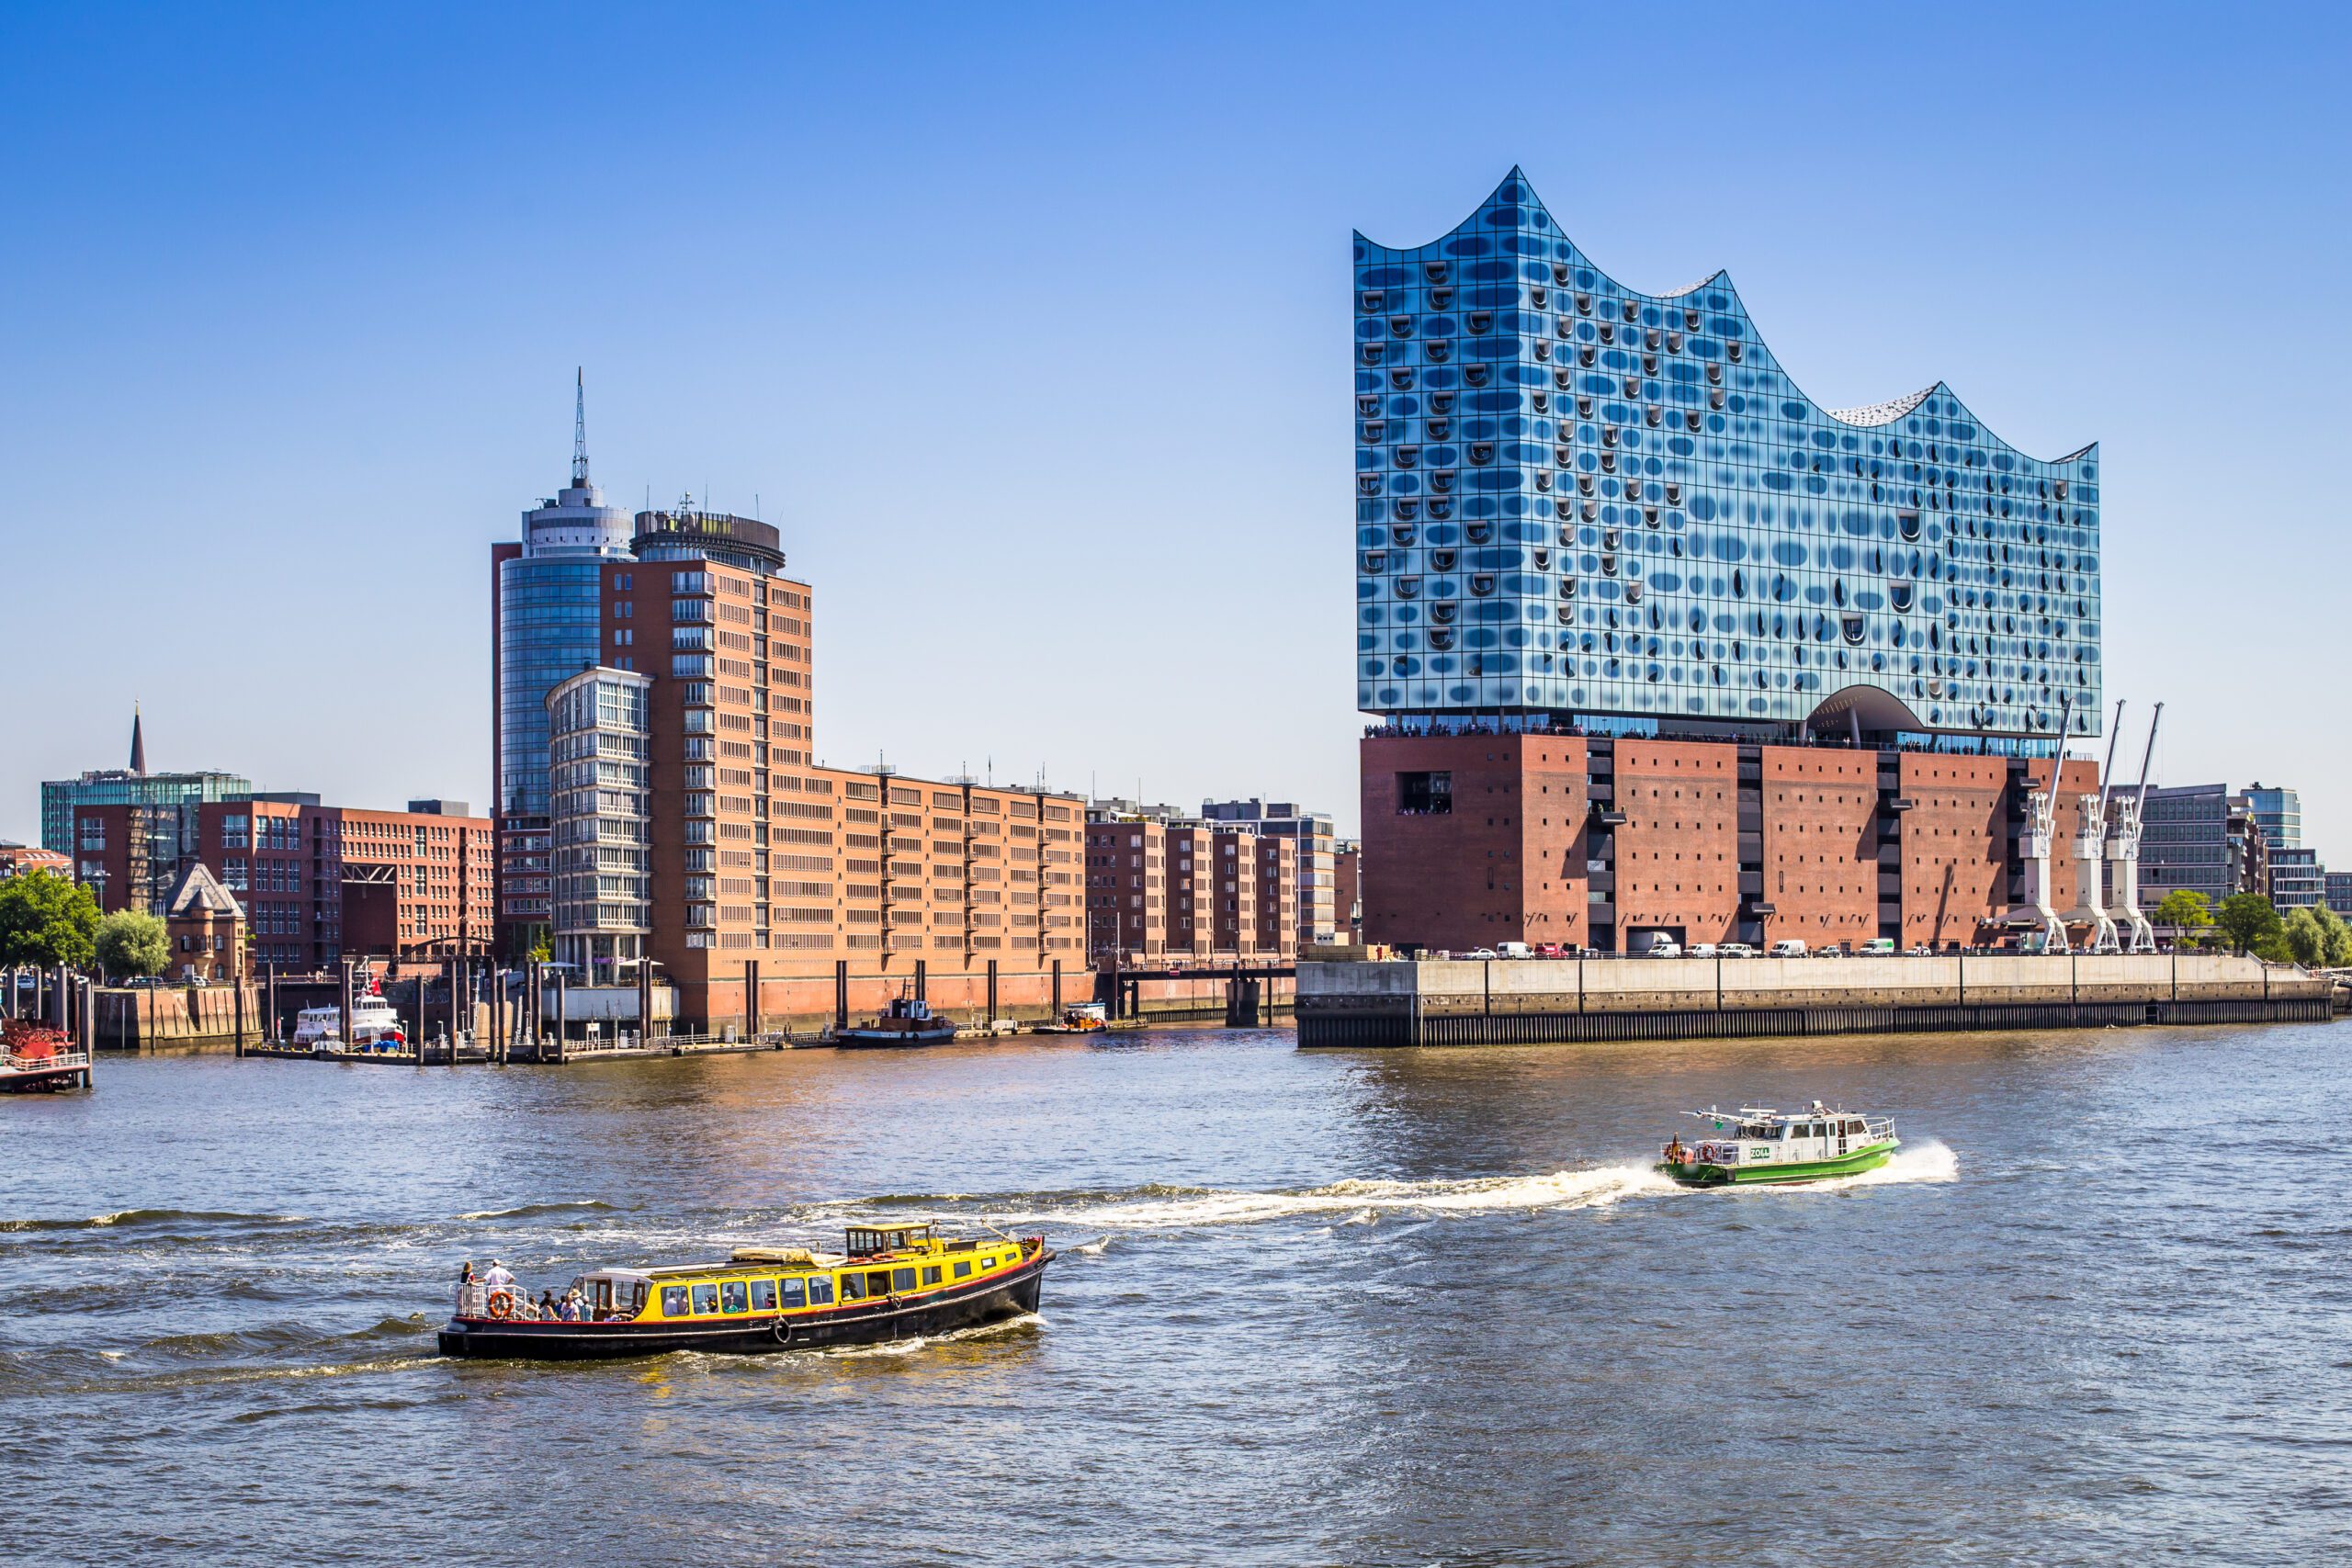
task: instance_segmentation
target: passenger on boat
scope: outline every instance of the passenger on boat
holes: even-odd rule
[[[539,1318],[553,1320],[559,1314],[551,1291],[544,1291],[537,1305],[537,1314]]]
[[[482,1283],[474,1274],[472,1263],[469,1260],[462,1265],[458,1283],[456,1306],[458,1316],[483,1316],[486,1307],[486,1292]]]
[[[505,1268],[502,1260],[492,1258],[489,1269],[482,1278],[482,1283],[488,1291],[511,1290],[516,1280],[514,1275]]]
[[[578,1322],[582,1320],[582,1298],[577,1290],[568,1292],[560,1309],[559,1315],[561,1320],[567,1322]]]

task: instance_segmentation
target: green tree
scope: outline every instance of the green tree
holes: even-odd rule
[[[2352,928],[2324,905],[2292,909],[2285,918],[2284,932],[2295,962],[2309,967],[2342,967],[2352,960]]]
[[[2224,901],[2216,919],[2217,927],[2234,951],[2268,957],[2273,952],[2281,955],[2274,962],[2288,962],[2291,953],[2286,942],[2285,922],[2267,898],[2256,893],[2237,894]]]
[[[2316,908],[2315,917],[2323,933],[2324,942],[2321,963],[2331,968],[2352,967],[2352,923],[2348,923],[2330,908],[2323,905]]]
[[[121,910],[102,918],[95,938],[96,959],[109,977],[119,981],[136,976],[161,975],[169,964],[169,942],[164,922],[152,914],[136,910]]]
[[[2183,948],[2195,947],[2200,939],[2198,933],[2212,926],[2214,919],[2209,901],[2203,894],[2191,889],[2177,888],[2167,893],[2151,915],[2152,924],[2172,928],[2177,932],[2177,944]]]
[[[88,967],[96,958],[95,940],[101,915],[87,888],[45,869],[37,869],[0,883],[0,965]]]

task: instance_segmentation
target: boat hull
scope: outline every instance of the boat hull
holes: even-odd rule
[[[955,1029],[951,1027],[943,1031],[866,1031],[854,1029],[837,1032],[833,1043],[839,1049],[898,1049],[954,1043],[956,1037]]]
[[[688,1350],[715,1354],[759,1354],[876,1344],[937,1335],[1038,1310],[1044,1270],[1055,1255],[1047,1250],[1021,1268],[962,1290],[940,1292],[910,1301],[858,1303],[819,1313],[754,1314],[737,1321],[701,1324],[635,1323],[601,1324],[455,1318],[438,1335],[439,1353],[449,1357],[569,1360],[619,1359]]]
[[[1656,1168],[1682,1186],[1702,1187],[1789,1184],[1840,1179],[1882,1168],[1900,1146],[1900,1140],[1871,1145],[1838,1157],[1825,1160],[1761,1165],[1660,1162]]]

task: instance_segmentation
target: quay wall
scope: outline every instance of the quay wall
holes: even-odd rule
[[[97,989],[94,993],[95,1043],[99,1050],[142,1052],[173,1049],[233,1048],[241,1036],[249,1043],[261,1039],[263,1006],[257,987],[220,985]]]
[[[2186,953],[2149,955],[2015,955],[1772,959],[1443,960],[1300,964],[1295,1008],[1301,1045],[1409,1045],[2007,1028],[2079,1027],[2165,1022],[2276,1021],[2332,1017],[2333,981],[2248,957]]]

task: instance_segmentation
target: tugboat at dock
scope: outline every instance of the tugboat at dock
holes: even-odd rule
[[[952,1042],[958,1032],[953,1021],[934,1014],[923,999],[903,996],[894,999],[886,1014],[868,1022],[835,1031],[835,1044],[842,1048],[908,1047]]]
[[[798,1248],[736,1248],[725,1262],[650,1269],[605,1268],[576,1276],[553,1316],[534,1306],[529,1291],[496,1262],[481,1280],[467,1268],[456,1314],[437,1337],[444,1356],[573,1359],[605,1359],[684,1350],[744,1354],[877,1343],[931,1336],[1038,1310],[1044,1271],[1055,1256],[1040,1236],[947,1239],[930,1224],[847,1228],[845,1251],[836,1256]]]
[[[1657,1169],[1680,1184],[1696,1187],[1815,1181],[1854,1175],[1883,1167],[1900,1145],[1893,1121],[1831,1109],[1816,1100],[1810,1110],[1788,1114],[1770,1108],[1742,1107],[1736,1113],[1712,1110],[1685,1113],[1702,1122],[1705,1134],[1689,1144],[1677,1135],[1667,1144]]]

